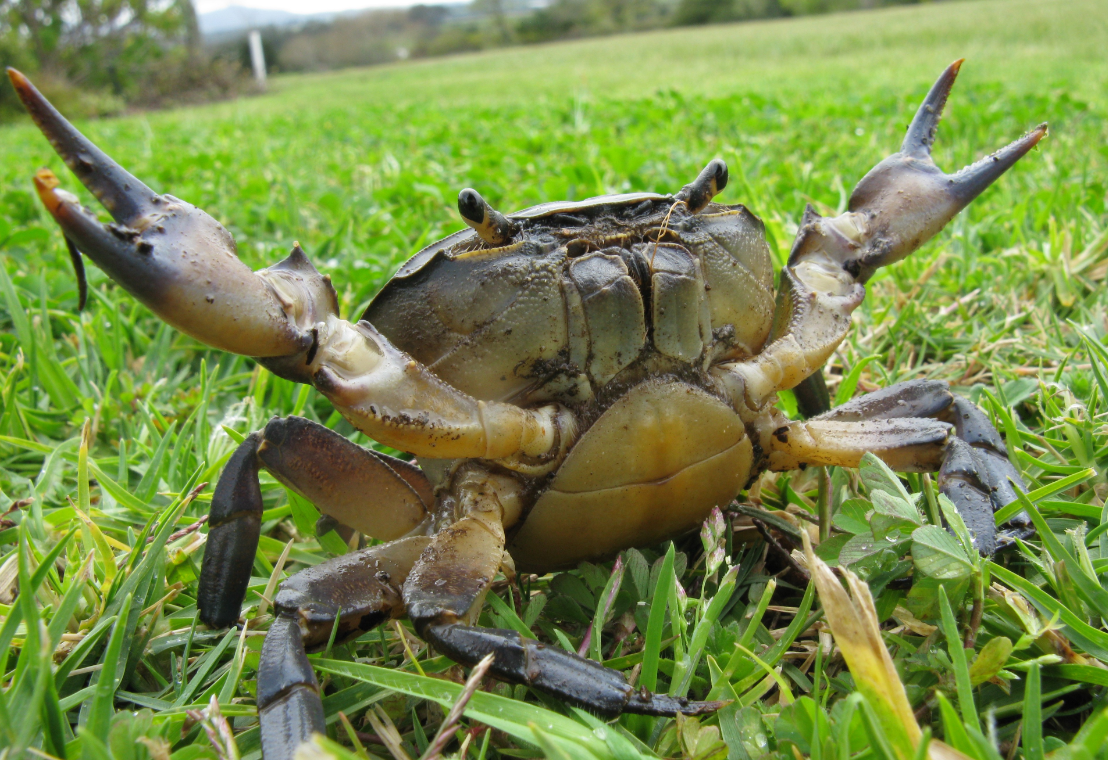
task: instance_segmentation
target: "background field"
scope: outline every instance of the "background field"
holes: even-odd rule
[[[1003,635],[1018,646],[997,683],[984,682],[974,696],[984,731],[1010,756],[1037,723],[1049,738],[1023,755],[1034,759],[1072,735],[1102,704],[1108,648],[1103,577],[1108,561],[1101,509],[1108,493],[1103,339],[1108,328],[1106,202],[1108,175],[1108,21],[1101,2],[1035,2],[992,0],[588,40],[318,76],[278,77],[265,97],[78,125],[150,186],[203,206],[235,234],[242,258],[257,268],[277,261],[296,239],[337,285],[344,316],[357,315],[389,275],[419,247],[461,226],[453,203],[460,188],[472,186],[503,211],[548,200],[636,190],[676,191],[716,155],[728,161],[732,178],[723,200],[745,203],[765,220],[777,261],[783,261],[806,202],[826,213],[841,211],[856,179],[895,147],[933,78],[954,58],[967,58],[936,145],[935,160],[949,170],[966,164],[1047,120],[1051,137],[918,254],[875,278],[849,338],[830,367],[833,393],[918,377],[946,378],[989,408],[1003,429],[1058,540],[1003,556],[1040,613],[1020,616],[999,590],[986,601],[976,651]],[[76,289],[64,245],[33,197],[29,176],[45,164],[73,191],[78,186],[30,125],[0,129],[0,249],[2,255],[0,511],[13,507],[0,526],[0,709],[27,720],[0,720],[0,743],[97,758],[103,740],[118,757],[154,755],[163,740],[176,757],[216,756],[200,726],[181,724],[214,695],[234,723],[244,755],[257,750],[251,715],[259,637],[192,630],[201,531],[172,539],[164,551],[133,551],[149,522],[198,482],[213,481],[234,444],[224,428],[246,434],[272,415],[297,411],[351,434],[323,399],[162,327],[127,295],[90,269],[90,307],[76,314]],[[749,621],[782,558],[734,545],[742,567],[732,601],[701,646],[693,693],[704,694],[749,625],[748,644],[783,672],[793,691],[832,705],[853,688],[839,661],[814,659],[816,635],[796,613],[804,588],[795,575],[781,575],[770,611]],[[743,671],[740,705],[701,726],[623,722],[661,755],[713,756],[721,729],[736,760],[771,752],[851,755],[837,734],[810,745],[817,708],[787,712],[772,684]],[[611,568],[588,568],[531,583],[520,622],[498,605],[489,624],[525,624],[543,636],[580,645]],[[921,722],[957,744],[933,694],[940,690],[971,715],[975,705],[955,688],[959,659],[937,635],[890,622],[890,639]],[[364,724],[365,705],[378,701],[415,757],[439,725],[442,712],[351,677],[331,677],[328,715],[344,710],[365,740],[384,731]],[[268,481],[266,530],[249,604],[255,607],[286,541],[294,538],[286,572],[319,560],[311,510]],[[604,635],[602,655],[629,670],[641,659],[645,625],[614,646],[659,580],[627,577]],[[396,628],[330,653],[412,671]],[[812,508],[812,477],[767,477],[753,496],[769,508]],[[679,541],[678,576],[693,601],[716,588],[704,581],[699,540]],[[689,652],[703,609],[667,630],[661,684]],[[470,754],[529,756],[519,741],[477,733]],[[204,514],[209,488],[154,543]],[[877,594],[885,619],[909,598],[893,584]],[[62,548],[59,567],[30,574],[71,529],[82,528]],[[1024,687],[1030,661],[1046,656],[1040,692]],[[409,637],[424,670],[448,668]],[[34,588],[37,606],[13,602],[15,588]],[[874,577],[899,566],[880,560],[858,568]],[[87,730],[76,740],[63,715],[72,709]],[[79,436],[91,419],[86,473]],[[856,728],[853,751],[881,756],[880,744],[863,751]],[[857,484],[839,473],[835,484],[856,491]],[[970,743],[973,757],[1000,757]],[[734,518],[743,538],[750,518]],[[18,623],[39,616],[47,628]],[[654,563],[665,547],[643,552]]]

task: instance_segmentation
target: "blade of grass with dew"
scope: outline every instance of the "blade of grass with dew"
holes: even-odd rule
[[[1108,659],[1108,634],[1091,626],[1075,613],[1063,604],[1026,579],[995,563],[989,563],[990,572],[994,577],[1026,597],[1040,612],[1048,617],[1056,615],[1065,624],[1067,636],[1089,654],[1103,661]]]
[[[87,710],[82,710],[84,720],[79,722],[79,726],[94,738],[102,742],[106,742],[111,718],[115,691],[118,686],[116,675],[121,657],[125,657],[125,650],[130,648],[125,642],[126,621],[129,616],[133,598],[131,594],[127,594],[120,606],[108,643],[101,661],[102,667],[94,676],[94,689],[91,697],[85,704]]]
[[[657,691],[657,676],[666,611],[669,595],[660,591],[676,582],[673,569],[675,553],[674,545],[670,543],[666,551],[651,602],[648,625],[645,638],[643,664],[640,674],[640,681],[645,688],[652,692]]]

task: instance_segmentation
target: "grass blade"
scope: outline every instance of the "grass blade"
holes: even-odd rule
[[[1042,727],[1041,698],[1041,680],[1039,663],[1032,663],[1027,675],[1022,724],[1023,726],[1021,744],[1025,760],[1044,760]]]
[[[944,586],[940,585],[938,591],[941,616],[940,626],[945,637],[953,667],[961,714],[966,726],[979,731],[980,727],[974,702],[971,678],[964,648]]]

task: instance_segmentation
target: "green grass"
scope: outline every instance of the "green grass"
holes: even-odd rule
[[[805,203],[837,212],[862,173],[898,146],[905,125],[933,78],[954,58],[967,57],[935,150],[940,166],[957,169],[1047,119],[1052,135],[924,250],[877,276],[829,375],[840,396],[915,377],[947,378],[990,411],[1008,440],[1037,503],[1040,535],[989,564],[958,554],[932,533],[926,546],[949,555],[945,588],[963,636],[976,598],[981,615],[973,650],[962,657],[948,646],[935,579],[918,570],[912,592],[899,583],[927,547],[906,538],[889,551],[862,553],[852,567],[871,581],[890,647],[922,724],[974,758],[1038,757],[1068,742],[1070,755],[1103,755],[1108,542],[1102,505],[1108,492],[1106,226],[1108,179],[1108,26],[1100,3],[988,0],[590,40],[346,72],[274,79],[271,94],[247,100],[79,125],[148,184],[203,206],[230,228],[250,266],[272,264],[297,240],[338,285],[343,315],[357,315],[398,265],[422,245],[460,227],[454,203],[458,189],[472,185],[505,211],[548,200],[636,190],[676,191],[717,155],[732,168],[725,201],[746,203],[765,220],[776,257],[783,261]],[[92,269],[89,309],[77,315],[74,281],[62,240],[34,199],[29,176],[46,164],[74,191],[78,186],[30,125],[0,129],[0,373],[0,512],[12,507],[0,529],[0,746],[12,756],[27,747],[66,757],[216,757],[204,728],[218,729],[221,718],[190,719],[215,697],[245,757],[257,752],[252,696],[264,618],[244,636],[194,628],[196,580],[204,530],[173,537],[204,514],[212,487],[184,499],[197,484],[214,481],[237,436],[294,409],[352,435],[324,399],[174,333]],[[626,555],[619,594],[594,652],[663,689],[738,696],[738,703],[711,720],[657,723],[632,717],[602,732],[582,714],[528,695],[503,685],[472,702],[470,757],[676,755],[754,760],[763,756],[880,757],[888,746],[837,656],[818,647],[802,580],[756,540],[749,516],[735,514],[729,546],[738,575],[707,580],[697,537]],[[381,707],[413,758],[423,751],[460,687],[420,678],[391,627],[321,659],[334,740],[351,748],[351,735],[385,758],[364,716],[370,703]],[[577,648],[597,613],[612,567],[587,567],[530,582],[524,607],[503,589],[484,620]],[[265,532],[245,613],[252,616],[286,541],[293,540],[285,573],[322,560],[311,509],[266,479]],[[817,482],[805,473],[765,477],[752,494],[785,541],[797,529],[775,509],[812,510]],[[840,471],[833,479],[838,547],[873,530],[872,483]],[[423,671],[457,674],[409,635]],[[899,605],[938,628],[929,636],[892,618]],[[783,690],[736,643],[773,668],[797,702],[786,707]],[[981,726],[964,731],[943,716],[975,715]],[[928,482],[913,475],[909,492],[927,492]]]

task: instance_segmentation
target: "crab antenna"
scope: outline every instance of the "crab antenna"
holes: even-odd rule
[[[964,59],[958,59],[945,69],[930,89],[909,126],[900,152],[904,155],[920,159],[929,157],[936,135],[938,126],[949,95]]]
[[[492,208],[476,190],[468,188],[461,191],[458,198],[458,208],[464,222],[476,231],[483,241],[494,246],[501,246],[507,244],[512,239],[512,235],[518,230],[518,226],[501,213]]]
[[[36,124],[73,173],[97,198],[116,221],[122,224],[129,224],[152,209],[156,193],[124,169],[79,132],[50,104],[23,74],[12,68],[7,68],[7,73],[18,95]]]
[[[693,182],[682,188],[675,197],[679,201],[684,201],[690,211],[695,214],[703,210],[712,199],[726,187],[728,180],[728,169],[726,163],[720,159],[714,159],[704,168]]]

